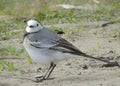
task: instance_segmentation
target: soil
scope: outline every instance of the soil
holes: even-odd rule
[[[64,60],[58,63],[57,66],[48,80],[38,83],[36,83],[32,80],[34,80],[36,76],[44,74],[44,73],[47,69],[48,65],[36,64],[37,63],[29,64],[26,57],[28,55],[24,54],[26,55],[23,55],[22,59],[4,59],[5,61],[14,62],[16,70],[16,71],[11,72],[7,70],[4,70],[3,73],[0,74],[0,86],[120,86],[120,68],[116,66],[110,67],[102,67],[102,65],[106,64],[106,63],[90,59],[88,59],[84,57],[76,58],[72,58]],[[80,31],[80,35],[79,36],[74,38],[69,40],[70,42],[80,49],[80,50],[89,54],[96,57],[102,57],[108,60],[110,60],[116,57],[119,57],[120,55],[120,42],[116,40],[116,37],[120,34],[115,34],[112,32],[118,32],[120,27],[120,24],[116,23],[107,25],[108,26],[103,27],[101,26],[102,22],[103,24],[105,23],[101,21],[101,22],[96,22],[86,23],[85,28],[88,28],[87,32],[84,28]],[[68,24],[64,25],[57,25],[54,26],[62,27],[64,26],[64,28],[69,27],[70,27],[74,30],[81,26],[80,25],[80,24]],[[18,47],[22,47],[22,43],[16,43]],[[37,69],[40,68],[40,69],[38,72]],[[20,73],[20,68],[22,68],[21,71]],[[119,62],[119,59],[116,60]],[[0,43],[3,44],[3,42]],[[73,35],[75,34],[74,32]],[[22,70],[23,68],[23,72]]]

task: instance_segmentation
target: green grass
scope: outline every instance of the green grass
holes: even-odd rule
[[[20,21],[14,20],[10,20],[12,21],[0,21],[0,40],[8,40],[16,36],[16,37],[20,34],[18,33],[22,33],[25,27],[24,22],[19,20]],[[22,29],[21,30],[21,31],[18,30]]]
[[[14,45],[10,45],[7,47],[1,47],[0,50],[0,56],[4,57],[5,56],[14,56],[18,57],[19,56],[23,53],[24,53],[24,49],[18,49],[13,46]]]
[[[68,1],[64,0],[59,0],[61,1],[54,0],[50,2],[42,0],[41,1],[37,1],[21,0],[11,0],[13,1],[7,0],[1,0],[0,5],[0,10],[1,8],[0,15],[8,15],[13,16],[18,18],[23,17],[33,17],[37,18],[42,21],[42,22],[46,24],[63,23],[74,23],[79,22],[84,20],[89,21],[94,21],[115,19],[119,13],[120,4],[119,1],[106,0],[105,3],[101,3],[97,6],[99,6],[98,10],[76,10],[72,9],[70,10],[66,10],[61,8],[57,8],[55,7],[51,8],[50,6],[53,6],[57,4],[72,4],[84,6],[84,4],[91,3],[92,3],[92,0],[78,0],[74,2],[71,0]],[[31,4],[28,4],[29,3]]]
[[[11,62],[4,61],[0,62],[0,72],[1,74],[4,70],[15,71],[14,63],[12,62]]]
[[[32,64],[32,59],[29,55],[27,58],[29,64]]]
[[[98,38],[96,50],[95,48],[95,51],[98,55],[99,54],[101,47],[102,43],[102,39],[100,38]]]
[[[4,69],[4,65],[3,67],[4,63],[2,62],[0,62],[0,73],[2,73]]]

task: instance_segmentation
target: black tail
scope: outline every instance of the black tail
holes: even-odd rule
[[[118,62],[111,62],[108,60],[103,59],[91,56],[86,54],[82,52],[77,53],[75,52],[76,53],[72,52],[72,54],[73,54],[86,57],[87,58],[93,59],[107,63],[109,66],[116,66],[120,67],[120,64],[119,66]]]
[[[110,61],[103,59],[91,56],[84,53],[82,53],[81,56],[85,56],[84,57],[93,59],[104,62],[110,64],[108,63],[112,63]]]

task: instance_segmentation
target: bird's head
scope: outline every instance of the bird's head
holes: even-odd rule
[[[26,32],[30,33],[39,31],[40,30],[43,28],[42,24],[39,24],[41,23],[37,20],[33,19],[29,20],[27,22]]]

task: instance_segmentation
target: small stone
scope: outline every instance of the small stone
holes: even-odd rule
[[[43,69],[41,67],[37,69],[37,72],[39,72]]]
[[[78,75],[81,75],[81,72],[79,72]]]
[[[71,64],[72,63],[67,63],[66,66],[70,66]]]
[[[87,65],[83,65],[82,68],[84,69],[88,69],[88,66]]]

